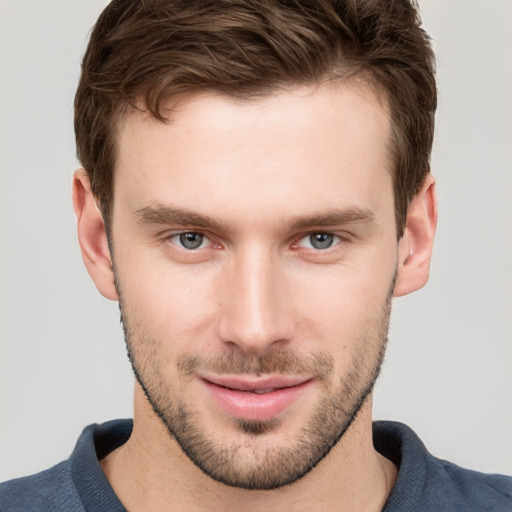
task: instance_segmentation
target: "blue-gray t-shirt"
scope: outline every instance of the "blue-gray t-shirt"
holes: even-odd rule
[[[374,447],[399,468],[397,480],[382,512],[512,512],[512,477],[485,474],[461,468],[431,455],[416,434],[408,427],[400,423],[379,421],[373,424]],[[81,435],[69,459],[47,470],[32,476],[16,479],[0,484],[0,511],[9,512],[127,512],[110,486],[98,461],[128,440],[133,425],[131,420],[116,420],[101,424],[88,426]]]

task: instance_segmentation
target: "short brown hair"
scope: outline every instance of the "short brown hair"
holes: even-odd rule
[[[123,114],[140,99],[154,118],[165,122],[160,107],[161,101],[174,94],[199,90],[212,90],[234,97],[249,99],[292,85],[312,84],[321,80],[363,76],[383,94],[390,112],[393,134],[391,142],[397,228],[399,237],[403,234],[408,204],[420,189],[429,171],[436,103],[435,64],[429,38],[422,29],[416,4],[408,0],[113,0],[102,13],[93,29],[83,61],[81,77],[75,99],[75,127],[78,157],[86,170],[108,227],[113,201],[113,175],[116,157],[116,131]]]

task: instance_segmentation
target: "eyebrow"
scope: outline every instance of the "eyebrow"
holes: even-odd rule
[[[232,229],[229,225],[206,215],[196,213],[187,209],[177,208],[159,204],[148,206],[135,211],[138,221],[144,224],[155,224],[185,226],[192,226],[222,232],[230,233]]]
[[[373,221],[375,217],[373,211],[366,208],[353,207],[345,209],[331,210],[311,215],[297,216],[293,218],[285,223],[286,228],[291,231],[298,231],[318,227],[327,227],[338,226],[353,223],[369,223]]]
[[[201,214],[185,209],[159,204],[155,204],[134,211],[138,221],[144,224],[170,225],[186,227],[191,226],[229,234],[233,232],[232,226],[207,215]],[[345,208],[347,209],[331,210],[307,215],[295,216],[284,222],[284,231],[299,231],[319,227],[330,227],[354,223],[368,223],[374,220],[374,214],[370,209],[357,207]]]

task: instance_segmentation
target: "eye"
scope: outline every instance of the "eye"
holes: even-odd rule
[[[299,247],[310,248],[317,250],[324,250],[329,248],[334,245],[338,244],[341,240],[340,237],[331,233],[323,232],[317,232],[315,233],[311,233],[301,239],[298,244]]]
[[[209,243],[209,239],[202,234],[197,232],[184,232],[180,233],[177,233],[171,236],[170,238],[172,242],[181,247],[188,250],[192,250],[199,249],[204,247]]]

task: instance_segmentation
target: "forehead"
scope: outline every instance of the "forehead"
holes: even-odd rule
[[[391,192],[389,147],[390,123],[386,107],[372,89],[359,84],[328,84],[292,88],[248,101],[240,101],[213,93],[190,94],[164,103],[164,113],[170,120],[166,123],[156,121],[145,112],[129,111],[119,128],[118,155],[114,181],[115,198],[128,201],[133,209],[140,209],[152,202],[172,202],[193,210],[203,204],[221,209],[227,207],[226,201],[244,201],[246,205],[257,203],[270,206],[285,201],[291,206],[302,202],[301,214],[307,201],[349,201],[355,193],[375,195],[375,189],[384,186]]]

